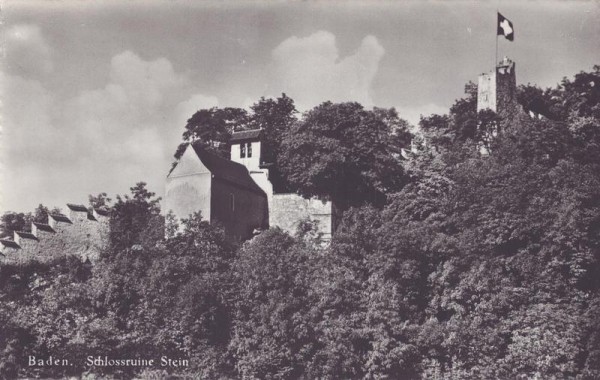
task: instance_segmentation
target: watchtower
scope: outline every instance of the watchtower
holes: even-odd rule
[[[516,94],[516,80],[515,63],[505,56],[502,61],[497,64],[495,70],[489,73],[484,73],[479,76],[478,83],[477,111],[489,109],[497,113],[503,120],[510,119],[518,112]]]

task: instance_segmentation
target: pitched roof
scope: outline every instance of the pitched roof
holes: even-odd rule
[[[199,144],[193,144],[192,146],[195,152],[205,166],[213,175],[215,177],[266,197],[266,195],[262,189],[257,185],[251,177],[247,169],[244,165],[235,162],[221,157],[205,149]]]
[[[64,215],[60,214],[49,214],[49,218],[50,217],[55,220],[61,222],[72,223],[70,219]]]
[[[67,203],[67,207],[72,210],[75,211],[83,212],[87,212],[88,210],[84,205],[68,204]]]
[[[103,216],[107,216],[109,215],[109,211],[105,209],[101,208],[94,208],[94,211],[99,215]]]
[[[20,248],[20,247],[15,241],[6,239],[2,239],[0,242],[1,244],[7,247],[14,248]]]
[[[27,239],[38,240],[36,236],[31,233],[28,232],[16,231],[15,232],[19,237]]]
[[[233,132],[229,143],[233,143],[242,141],[253,140],[258,140],[261,134],[262,130],[263,129],[256,129],[252,130],[245,130],[241,131]]]
[[[50,225],[41,223],[33,222],[33,223],[39,231],[40,230],[48,232],[55,232]]]

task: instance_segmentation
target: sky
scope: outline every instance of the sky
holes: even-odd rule
[[[463,96],[465,84],[493,67],[496,47],[496,10],[512,21],[515,31],[515,42],[498,39],[498,59],[505,55],[516,61],[517,83],[548,87],[600,63],[600,3],[596,1],[476,1],[302,1],[163,1],[3,0],[1,9],[0,126],[0,211],[30,212],[40,203],[50,207],[63,207],[67,203],[87,203],[89,193],[126,194],[136,182],[144,181],[159,196],[164,195],[165,179],[188,118],[198,109],[214,107],[249,107],[261,97],[276,97],[284,93],[293,98],[299,111],[305,111],[324,101],[358,101],[366,107],[395,107],[400,116],[417,125],[420,115],[447,112],[454,100]]]

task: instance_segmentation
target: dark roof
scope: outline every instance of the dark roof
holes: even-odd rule
[[[4,240],[0,240],[0,243],[5,246],[7,247],[14,248],[20,248],[20,247],[15,241],[11,240],[3,239]]]
[[[28,232],[16,231],[15,232],[19,237],[28,239],[37,240],[38,240],[36,236],[31,233]]]
[[[57,221],[61,222],[72,223],[70,219],[64,215],[60,214],[49,214],[49,218],[50,217]]]
[[[231,137],[230,142],[231,143],[250,140],[258,140],[262,131],[262,129],[257,129],[253,130],[248,130],[233,132]]]
[[[69,204],[67,204],[67,207],[72,210],[75,211],[83,212],[87,212],[88,210],[85,206],[81,205]]]
[[[216,178],[229,182],[233,184],[264,196],[267,196],[264,192],[254,181],[251,177],[246,167],[243,165],[221,157],[205,149],[199,144],[192,144],[194,150],[202,162],[212,174]]]
[[[98,214],[103,216],[107,216],[109,215],[109,211],[101,208],[94,208],[94,211]]]
[[[50,225],[41,223],[34,222],[32,223],[36,226],[38,230],[40,230],[48,232],[55,232]]]

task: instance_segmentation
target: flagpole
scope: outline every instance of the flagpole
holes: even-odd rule
[[[498,36],[496,33],[496,45],[495,54],[494,69],[495,71],[495,68],[498,63]]]
[[[498,16],[499,12],[497,7],[496,24],[496,32],[495,30],[496,38],[495,59],[493,67],[495,72],[496,69],[496,65],[498,64],[498,23]]]

